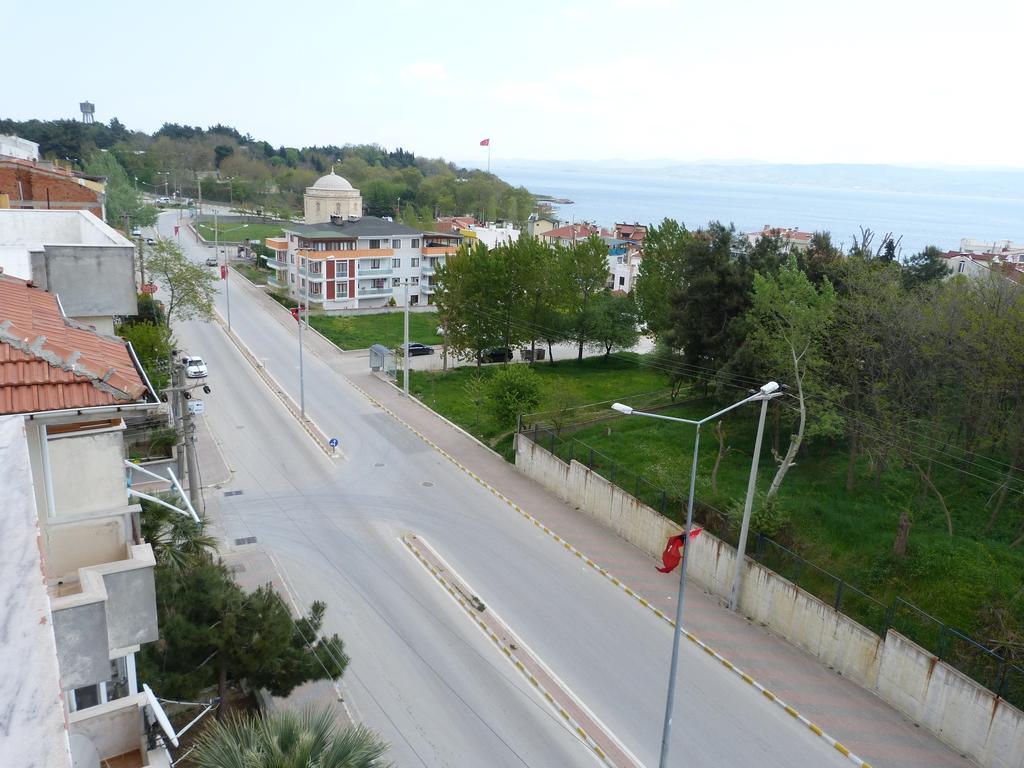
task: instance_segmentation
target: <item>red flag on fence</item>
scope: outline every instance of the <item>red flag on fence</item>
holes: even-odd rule
[[[490,138],[486,138],[480,141],[480,146],[489,146],[490,142]]]
[[[669,573],[675,569],[681,562],[682,555],[680,551],[684,544],[685,535],[681,534],[669,538],[662,555],[664,567],[658,567],[657,570],[663,573]],[[697,527],[691,530],[690,535],[690,539],[694,538],[702,532],[703,528]]]

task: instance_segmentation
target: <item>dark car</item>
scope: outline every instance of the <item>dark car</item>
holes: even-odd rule
[[[492,363],[507,362],[511,361],[513,356],[512,351],[508,348],[495,347],[482,350],[477,357],[481,363]]]
[[[408,344],[408,352],[409,356],[413,356],[430,355],[435,353],[435,350],[430,346],[420,343],[413,342]]]

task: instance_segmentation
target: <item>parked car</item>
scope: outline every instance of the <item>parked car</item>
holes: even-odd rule
[[[206,266],[215,267],[219,264],[217,256],[211,255],[206,258],[205,262]]]
[[[429,355],[436,353],[433,347],[420,343],[411,342],[408,346],[408,353],[410,357],[414,356]],[[406,347],[403,343],[402,348]]]
[[[135,237],[141,237],[143,233],[141,227],[134,227],[132,230],[132,235]]]
[[[478,359],[481,363],[492,363],[507,362],[511,361],[513,356],[512,352],[509,348],[495,347],[482,350],[479,354]]]
[[[146,240],[146,244],[151,246],[155,244],[155,239],[152,237],[147,237]]]
[[[189,378],[205,378],[208,374],[208,369],[206,364],[202,358],[198,356],[186,356],[183,360],[183,364],[185,365],[186,375]]]

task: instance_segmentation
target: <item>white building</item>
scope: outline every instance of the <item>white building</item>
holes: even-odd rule
[[[436,268],[443,264],[446,256],[455,252],[462,238],[454,234],[428,233],[376,217],[365,216],[357,219],[333,217],[329,223],[286,226],[283,238],[267,238],[266,245],[275,251],[275,258],[267,263],[276,273],[267,281],[271,287],[284,288],[293,299],[308,296],[310,306],[327,310],[383,307],[391,305],[404,306],[407,280],[410,306],[431,304],[436,287]]]
[[[330,223],[332,216],[351,218],[361,217],[363,212],[361,195],[346,179],[334,173],[333,168],[331,173],[320,178],[310,187],[306,188],[304,196],[304,220],[306,224]]]
[[[158,639],[153,551],[139,534],[138,505],[131,503],[125,482],[124,413],[154,408],[156,397],[124,341],[101,336],[66,319],[53,296],[13,278],[0,275],[0,531],[0,614],[4,628],[4,662],[0,667],[0,700],[12,705],[0,734],[0,764],[13,766],[44,765],[50,768],[106,764],[132,768],[171,765],[167,751],[147,744],[144,715],[146,703],[134,662],[141,645]]]
[[[0,135],[0,156],[11,157],[17,159],[33,161],[38,161],[39,157],[39,144],[11,135]]]
[[[993,256],[997,257],[999,262],[1024,263],[1024,244],[1015,243],[1007,239],[994,241],[984,241],[972,238],[963,238],[960,242],[960,252],[969,254]]]
[[[766,224],[761,231],[744,233],[751,245],[755,245],[761,238],[779,238],[783,253],[806,250],[809,246],[814,233],[801,231],[797,227],[787,228],[773,227]]]
[[[466,238],[474,238],[491,249],[516,242],[521,232],[509,223],[489,223],[484,225],[477,224],[471,225],[459,232]]]

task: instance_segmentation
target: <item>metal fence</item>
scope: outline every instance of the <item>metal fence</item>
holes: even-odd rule
[[[891,603],[883,602],[763,534],[757,534],[752,543],[754,551],[748,553],[758,562],[882,637],[892,628],[1017,707],[1024,709],[1024,666],[1004,657],[966,634],[932,616],[900,597],[894,597]],[[658,512],[679,522],[683,519],[682,505],[686,490],[671,492],[572,436],[561,437],[555,429],[523,419],[519,433],[567,463],[574,460],[586,466]]]

